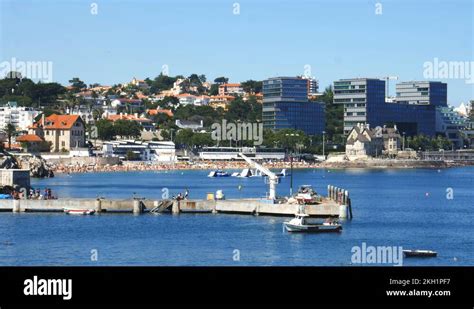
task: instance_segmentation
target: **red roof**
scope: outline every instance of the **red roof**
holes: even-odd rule
[[[61,115],[53,114],[45,118],[45,123],[43,124],[43,120],[42,118],[37,122],[33,124],[32,128],[36,128],[40,125],[43,125],[43,129],[62,129],[66,130],[71,129],[76,122],[81,120],[80,116],[78,115]]]
[[[27,134],[19,136],[16,138],[16,142],[42,142],[43,140],[40,136],[33,134]]]
[[[168,115],[169,117],[173,117],[173,112],[171,110],[165,109],[151,109],[146,112],[150,115],[155,115],[163,113]]]

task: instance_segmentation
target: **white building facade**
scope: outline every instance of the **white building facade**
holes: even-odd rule
[[[30,126],[34,123],[34,119],[40,114],[40,111],[30,107],[20,107],[16,106],[16,102],[9,102],[4,106],[0,107],[0,129],[4,129],[9,123],[14,125],[18,131],[27,131],[29,126]]]

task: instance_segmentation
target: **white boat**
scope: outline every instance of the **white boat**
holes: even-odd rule
[[[238,177],[247,178],[247,177],[251,177],[252,175],[252,171],[250,169],[246,168],[247,169],[243,169],[241,173],[240,173]]]
[[[428,250],[403,250],[405,257],[435,257],[437,256],[437,252],[436,251]]]
[[[72,209],[64,208],[64,212],[67,214],[76,215],[92,215],[96,212],[95,211],[94,209]]]
[[[233,177],[237,177],[244,178],[253,177],[255,172],[247,168],[245,168],[239,173],[240,172],[235,172],[230,175]]]
[[[311,185],[301,185],[298,190],[298,191],[294,197],[298,202],[300,204],[309,205],[313,204],[317,204],[320,200],[320,198],[317,193],[313,188]]]
[[[285,227],[288,232],[309,232],[313,233],[330,232],[339,232],[342,230],[342,226],[337,222],[332,220],[328,220],[321,224],[309,224],[306,222],[306,218],[309,217],[307,214],[296,214],[292,220],[283,223]]]
[[[281,172],[275,174],[278,175],[276,176],[283,177],[289,176],[291,175],[289,172],[288,174],[286,169],[282,169]]]
[[[215,170],[217,171],[211,171],[208,175],[208,177],[226,177],[230,176],[230,174],[224,171],[220,170]]]

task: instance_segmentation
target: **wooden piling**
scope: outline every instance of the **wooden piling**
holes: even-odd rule
[[[349,218],[352,219],[353,217],[351,204],[351,200],[349,196],[348,198],[347,204],[348,206],[349,214]]]

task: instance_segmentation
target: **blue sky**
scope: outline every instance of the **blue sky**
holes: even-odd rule
[[[400,81],[423,80],[423,64],[436,58],[442,61],[474,61],[473,37],[474,19],[474,5],[472,0],[391,0],[348,0],[340,1],[260,0],[246,1],[240,0],[162,1],[158,0],[112,1],[47,0],[27,1],[0,0],[0,61],[8,61],[13,57],[21,61],[53,61],[53,80],[63,84],[76,75],[89,84],[95,82],[107,85],[129,81],[134,76],[138,78],[154,77],[160,73],[163,65],[168,65],[170,75],[205,74],[210,80],[223,75],[235,82],[251,79],[259,80],[278,75],[304,75],[305,65],[310,65],[312,75],[319,79],[322,89],[339,78],[398,76]],[[462,79],[441,80],[448,83],[448,102],[455,106],[474,98],[474,84],[468,84]],[[91,3],[97,3],[98,15],[91,14]],[[377,2],[382,4],[382,15],[375,14]],[[235,3],[240,4],[240,15],[233,15]],[[391,91],[393,95],[396,81],[391,81]]]

